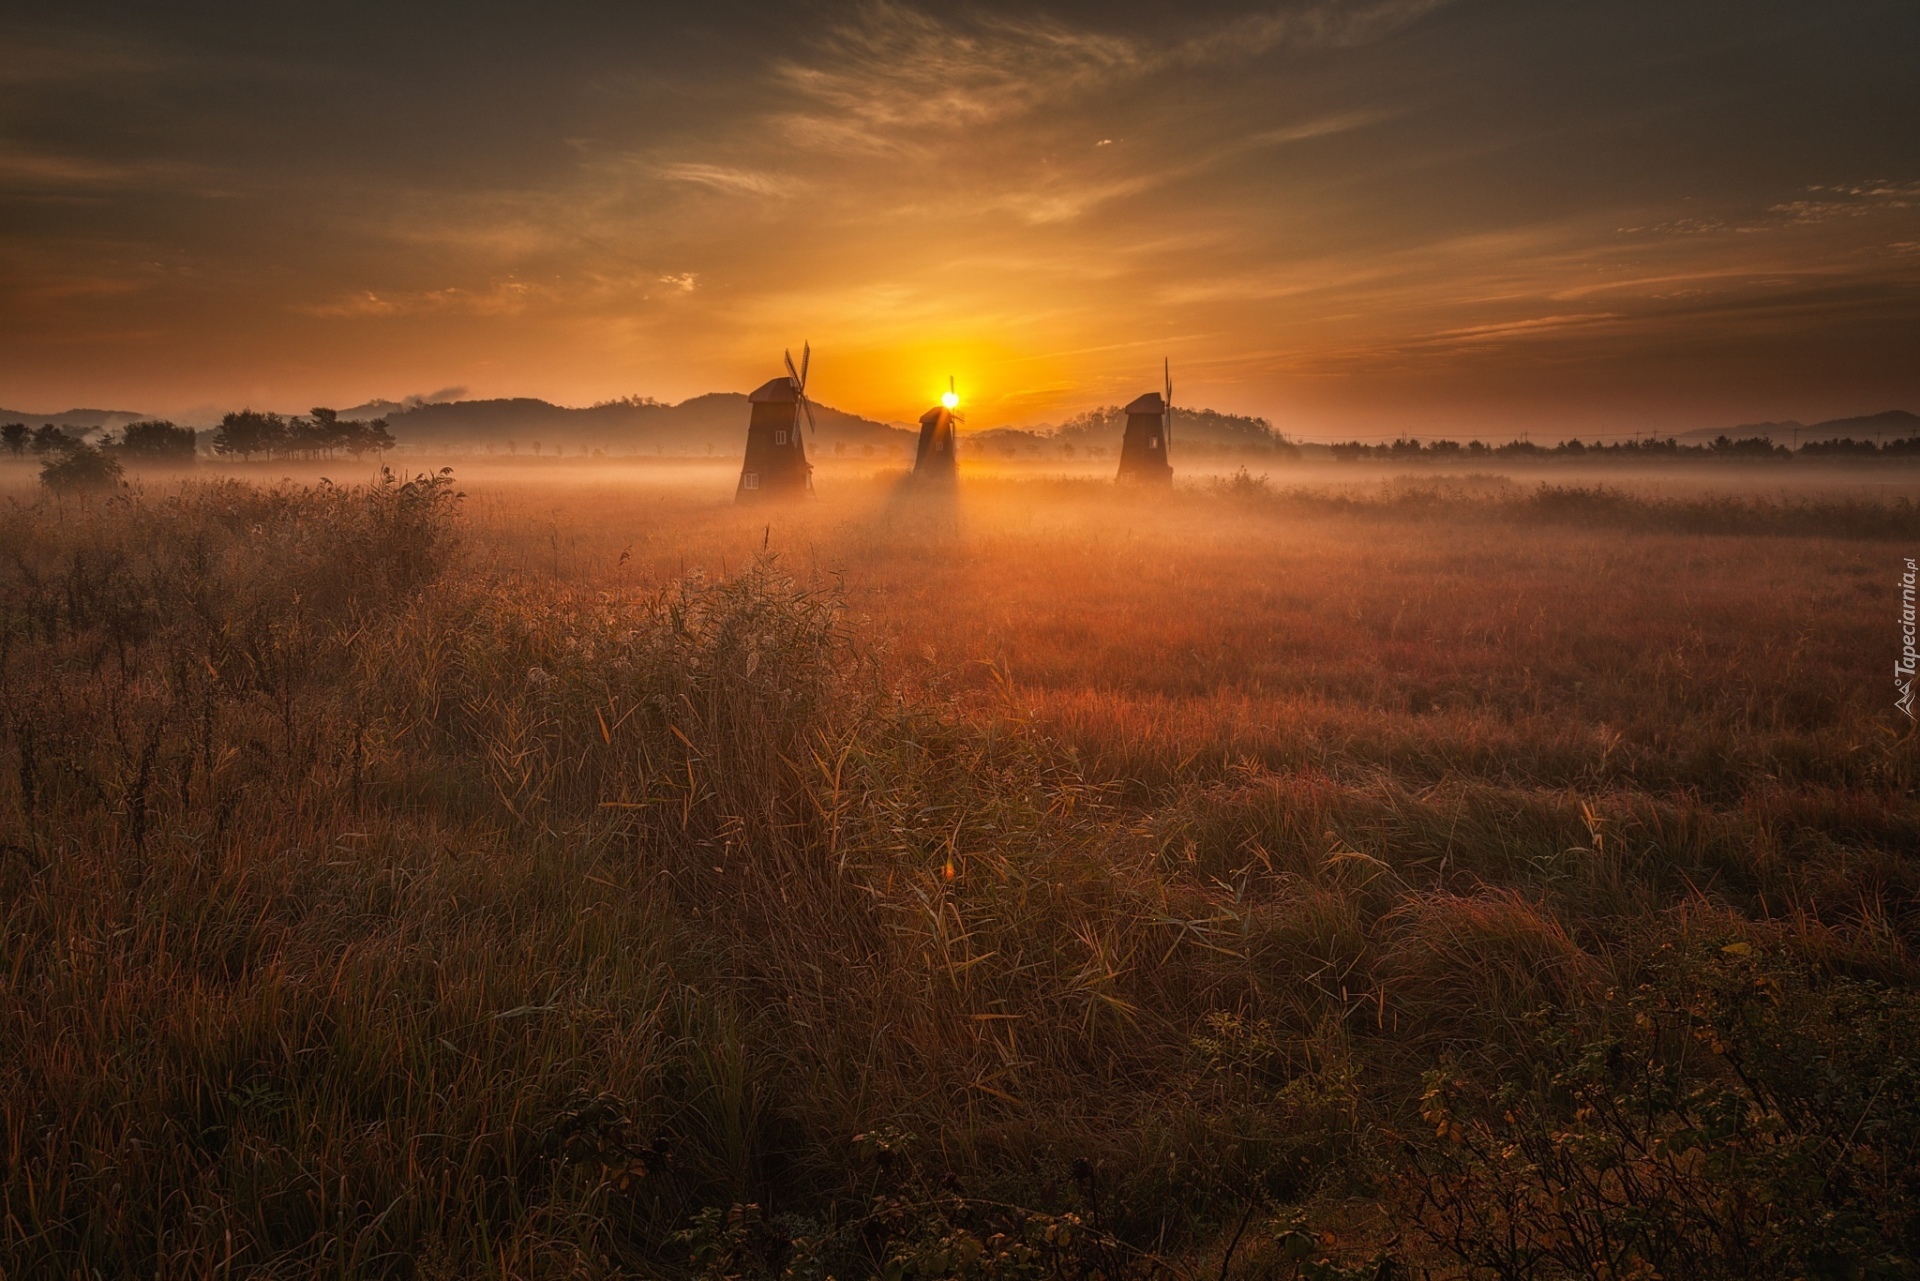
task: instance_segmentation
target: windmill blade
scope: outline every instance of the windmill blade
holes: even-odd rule
[[[811,432],[817,436],[817,431],[810,401],[802,396],[799,403],[804,411]]]
[[[796,389],[803,389],[802,379],[796,371],[794,364],[791,359],[790,350],[783,352],[784,363],[791,381],[795,384]]]
[[[803,359],[801,363],[799,376],[800,390],[804,393],[806,385],[810,363],[810,342],[803,343]]]
[[[1166,418],[1163,430],[1163,442],[1170,452],[1171,436],[1171,426],[1173,415],[1173,396],[1170,375],[1170,360],[1163,360],[1164,396],[1164,406]]]

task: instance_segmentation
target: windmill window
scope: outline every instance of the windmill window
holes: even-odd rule
[[[787,438],[788,434],[786,430],[776,430],[776,444],[783,445],[787,443]]]
[[[1160,439],[1157,435],[1149,438],[1149,444],[1150,448],[1158,448],[1160,444]]]
[[[749,490],[757,490],[759,486],[759,477],[757,473],[748,472],[743,475],[742,482],[743,488]]]

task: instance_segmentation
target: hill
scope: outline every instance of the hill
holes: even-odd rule
[[[32,426],[47,424],[76,431],[82,434],[104,429],[113,429],[150,417],[133,411],[77,408],[55,413],[38,413],[0,408],[0,423],[22,422]]]
[[[388,415],[388,426],[401,444],[410,446],[464,444],[517,452],[560,447],[570,451],[599,449],[612,454],[652,453],[677,454],[735,453],[741,448],[749,415],[748,398],[741,393],[709,393],[673,405],[638,397],[572,409],[532,398],[461,401],[416,405]],[[808,445],[830,452],[912,446],[914,433],[821,405],[814,405],[816,435]]]
[[[1822,440],[1846,437],[1867,438],[1920,436],[1920,416],[1905,410],[1893,409],[1874,414],[1832,419],[1810,424],[1791,420],[1750,423],[1731,428],[1703,428],[1679,434],[1678,439],[1684,441],[1709,441],[1721,435],[1732,439],[1765,438],[1776,442]]]
[[[1889,410],[1877,414],[1828,420],[1803,429],[1803,436],[1823,438],[1829,436],[1894,436],[1909,437],[1920,435],[1920,416],[1904,410]]]

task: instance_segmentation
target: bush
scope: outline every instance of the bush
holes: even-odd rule
[[[1614,997],[1602,1030],[1547,1024],[1539,1037],[1536,1074],[1489,1088],[1445,1067],[1429,1074],[1422,1112],[1433,1138],[1412,1147],[1418,1174],[1403,1183],[1404,1211],[1427,1239],[1477,1274],[1509,1279],[1659,1277],[1713,1278],[1906,1276],[1920,1254],[1920,996],[1865,980],[1825,974],[1726,934],[1701,944],[1659,944],[1636,991]]]
[[[111,488],[120,482],[124,470],[118,461],[97,447],[81,444],[60,457],[50,459],[43,464],[41,478],[43,484],[55,492],[78,492]]]

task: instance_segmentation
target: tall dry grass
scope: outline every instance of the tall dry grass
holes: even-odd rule
[[[644,492],[619,511],[545,512],[524,494],[459,500],[444,476],[350,488],[202,484],[157,497],[10,506],[0,519],[0,892],[4,892],[0,1254],[9,1273],[540,1274],[950,1273],[1333,1266],[1389,1246],[1411,1265],[1492,1268],[1445,1225],[1516,1223],[1536,1185],[1468,1163],[1479,1095],[1539,1079],[1538,1134],[1559,1134],[1552,1056],[1638,1027],[1623,991],[1691,1009],[1669,954],[1765,958],[1769,982],[1910,992],[1919,833],[1912,748],[1865,677],[1887,624],[1870,589],[1891,545],[1797,527],[1783,539],[1567,524],[1533,527],[1462,498],[1332,512],[1257,494],[1118,501],[1068,483],[1009,489],[937,514],[893,502],[754,518]],[[1904,1049],[1858,1044],[1808,996],[1776,1041],[1848,1062],[1859,1132],[1807,1153],[1883,1166],[1916,1131]],[[1912,1247],[1912,1198],[1849,1187],[1802,1195],[1785,1227],[1875,1265]],[[1882,1224],[1833,1246],[1814,1220],[1837,1205]],[[1671,1060],[1696,1088],[1730,1079],[1725,1054]],[[1793,1081],[1752,1096],[1814,1133]],[[1467,1137],[1424,1157],[1440,1097]],[[1567,1274],[1550,1250],[1512,1275]],[[1267,1225],[1231,1252],[1248,1207]],[[1061,1244],[1073,1224],[1104,1251]]]

